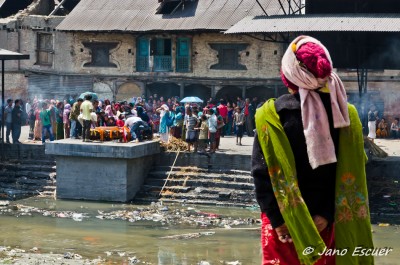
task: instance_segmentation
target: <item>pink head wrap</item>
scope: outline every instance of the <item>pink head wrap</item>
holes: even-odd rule
[[[314,169],[321,165],[337,162],[333,141],[330,134],[328,116],[319,95],[315,90],[325,86],[326,82],[330,91],[330,95],[334,127],[337,128],[348,127],[350,123],[347,105],[347,98],[345,89],[340,79],[336,73],[332,72],[332,62],[328,50],[317,40],[311,37],[305,36],[299,36],[289,46],[282,59],[282,65],[281,74],[283,82],[289,87],[296,90],[294,86],[298,87],[301,103],[301,111],[308,156],[311,167]]]

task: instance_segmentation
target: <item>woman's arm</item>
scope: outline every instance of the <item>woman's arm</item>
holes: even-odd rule
[[[267,167],[257,135],[255,133],[254,140],[252,158],[252,168],[251,173],[254,179],[256,197],[257,201],[260,206],[262,212],[265,212],[270,221],[273,228],[276,228],[284,224],[284,220],[281,214],[273,191],[271,182]]]

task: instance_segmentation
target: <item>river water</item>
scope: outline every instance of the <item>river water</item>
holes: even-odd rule
[[[258,223],[218,226],[213,226],[201,224],[173,223],[169,224],[147,220],[132,222],[125,220],[108,220],[96,218],[100,213],[122,210],[130,211],[144,206],[138,205],[130,205],[56,200],[41,198],[32,198],[11,203],[31,206],[42,210],[57,211],[59,217],[46,216],[36,213],[29,215],[6,213],[0,214],[0,246],[10,246],[28,250],[36,246],[41,253],[58,253],[62,254],[66,252],[78,253],[85,258],[94,258],[101,257],[117,264],[125,264],[129,257],[135,257],[150,264],[174,265],[205,264],[235,264],[234,261],[238,261],[242,264],[260,264],[261,256],[259,239],[260,235]],[[384,226],[373,225],[375,247],[390,247],[394,249],[388,256],[376,258],[376,264],[394,265],[400,264],[400,230],[398,226]],[[225,219],[240,220],[250,220],[259,218],[258,210],[251,209],[227,208],[181,205],[168,205],[168,211],[186,211],[190,210],[218,216]],[[161,237],[186,234],[191,233],[203,233],[197,238],[175,239],[165,239]],[[85,218],[81,219],[64,218],[62,211],[71,211],[84,213]]]

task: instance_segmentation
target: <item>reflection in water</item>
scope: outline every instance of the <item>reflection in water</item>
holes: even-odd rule
[[[158,254],[158,264],[161,265],[187,265],[186,261],[178,261],[178,259],[176,255],[173,251],[172,249],[159,249]]]
[[[44,209],[51,209],[59,211],[70,210],[87,214],[90,218],[85,218],[80,223],[71,219],[46,217],[41,215],[23,216],[18,217],[4,215],[0,215],[0,246],[10,246],[24,249],[39,248],[41,253],[58,253],[71,252],[78,253],[86,258],[95,258],[99,256],[115,261],[122,261],[134,256],[143,261],[161,265],[182,265],[197,264],[201,261],[206,261],[212,264],[221,264],[221,261],[230,262],[238,260],[243,264],[260,264],[261,252],[259,240],[260,236],[259,230],[250,228],[257,228],[257,225],[229,229],[182,225],[164,225],[158,222],[148,221],[141,221],[133,223],[117,220],[102,220],[95,218],[99,211],[114,211],[134,207],[129,205],[117,205],[102,203],[96,203],[27,199],[16,203],[35,206]],[[400,256],[399,228],[394,226],[384,227],[374,226],[374,239],[376,247],[390,247],[394,249],[388,256],[376,258],[376,264],[393,265],[398,264]],[[258,218],[260,213],[243,209],[205,207],[193,206],[198,210],[220,214],[224,216]],[[214,230],[215,234],[198,238],[184,240],[162,239],[161,237]],[[113,254],[107,257],[106,252]]]

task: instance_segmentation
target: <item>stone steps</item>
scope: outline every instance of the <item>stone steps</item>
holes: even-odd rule
[[[203,180],[225,181],[243,183],[253,183],[253,179],[250,175],[228,174],[223,173],[223,174],[214,173],[192,172],[177,172],[173,171],[170,175],[169,172],[163,172],[157,171],[155,172],[150,172],[148,175],[148,179],[155,179],[166,180],[169,174],[169,179],[180,180],[188,179],[193,180],[198,180],[205,179]]]
[[[170,203],[186,203],[204,205],[214,206],[227,207],[240,207],[244,208],[247,207],[252,206],[247,203],[233,202],[205,200],[200,199],[196,199],[192,200],[189,202],[185,199],[179,200],[177,199],[161,198],[158,200],[163,202]],[[139,201],[145,203],[150,203],[155,201],[155,199],[150,197],[142,197],[134,200]]]
[[[49,193],[49,195],[54,194],[56,174],[56,162],[53,160],[45,160],[41,159],[37,160],[29,159],[24,159],[20,160],[9,160],[0,164],[0,198],[11,200],[16,200],[40,194],[43,195]]]
[[[231,189],[246,190],[250,190],[250,191],[254,189],[254,184],[242,181],[225,181],[217,179],[201,178],[196,178],[194,179],[187,178],[183,179],[169,179],[167,183],[168,186],[172,185],[173,186],[188,186],[196,188],[197,187],[207,187],[224,188]],[[166,179],[149,179],[144,182],[148,185],[159,186],[164,185]]]
[[[252,172],[248,171],[241,170],[223,169],[209,169],[194,167],[190,166],[186,167],[176,166],[171,170],[171,166],[157,166],[153,168],[152,172],[158,172],[156,171],[167,172],[171,171],[174,172],[200,172],[209,173],[230,174],[241,174],[248,175]]]
[[[148,202],[160,200],[167,202],[175,202],[207,205],[230,206],[243,207],[255,205],[254,185],[249,171],[231,170],[210,170],[202,168],[188,167],[176,167],[171,170],[168,166],[157,166],[150,172],[141,189],[135,197],[135,201]],[[169,178],[160,196],[160,192],[169,174]]]
[[[45,165],[54,166],[56,165],[56,161],[50,160],[37,160],[25,159],[23,160],[9,160],[8,162],[15,164],[33,165]]]
[[[51,165],[25,164],[21,164],[5,163],[7,164],[3,164],[2,169],[8,171],[13,171],[17,172],[22,171],[37,172],[35,171],[48,172],[54,172],[56,168],[56,166],[55,165]]]

